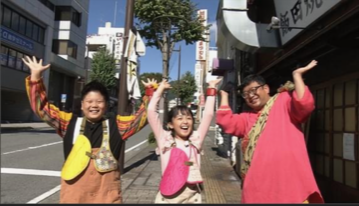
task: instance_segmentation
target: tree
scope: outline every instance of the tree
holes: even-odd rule
[[[184,40],[188,44],[192,44],[199,40],[206,40],[203,36],[205,32],[209,29],[210,25],[206,26],[201,25],[204,20],[199,19],[196,12],[196,6],[189,0],[135,0],[135,15],[139,21],[138,25],[140,34],[147,40],[146,45],[151,47],[155,47],[161,51],[163,63],[163,76],[167,78],[168,72],[169,60],[173,50],[175,43]]]
[[[205,26],[202,24],[204,20],[200,19],[196,12],[197,10],[196,6],[189,0],[136,0],[134,13],[139,23],[137,25],[141,36],[147,40],[146,45],[151,47],[155,47],[160,50],[162,54],[163,77],[168,79],[169,62],[174,46],[176,42],[185,41],[186,44],[192,44],[199,40],[206,41],[204,35],[211,25]],[[164,100],[161,104],[164,110],[163,117],[163,122],[165,125],[168,109],[166,94],[164,94]]]
[[[181,99],[182,104],[186,105],[191,102],[192,102],[194,93],[196,92],[197,88],[194,76],[190,73],[192,72],[187,71],[182,77],[180,81],[175,81],[173,85],[173,90],[176,95]]]
[[[115,88],[117,84],[117,80],[115,77],[115,60],[112,54],[108,53],[110,52],[104,48],[101,48],[98,52],[93,55],[92,66],[92,70],[90,74],[90,78],[92,82],[92,80],[96,80],[100,82],[105,85],[105,86],[109,91],[114,88]]]

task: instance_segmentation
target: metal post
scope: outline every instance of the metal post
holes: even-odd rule
[[[178,84],[180,82],[180,78],[181,68],[181,45],[179,45],[179,51],[178,49],[179,55],[179,59],[178,62],[179,60],[178,65]],[[178,96],[177,101],[177,105],[179,105],[181,101],[182,102]]]
[[[85,78],[83,87],[88,81],[88,77],[89,67],[89,44],[86,44],[87,51],[86,58],[86,62],[85,60],[86,65],[85,72]]]
[[[118,114],[123,115],[129,115],[129,112],[126,110],[129,104],[127,86],[127,58],[124,57],[124,53],[126,49],[127,44],[129,35],[129,31],[132,27],[133,23],[134,0],[127,0],[126,13],[125,28],[123,42],[123,47],[121,59],[120,76],[119,86],[118,103]],[[121,144],[119,161],[119,165],[120,173],[123,174],[124,172],[125,140],[124,142],[123,140],[123,144]]]

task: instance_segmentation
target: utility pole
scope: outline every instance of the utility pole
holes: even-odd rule
[[[127,109],[129,105],[128,95],[127,84],[127,58],[124,57],[129,36],[129,30],[132,28],[133,24],[133,19],[134,1],[136,0],[127,0],[126,12],[125,27],[123,42],[123,47],[121,59],[120,74],[119,88],[118,101],[118,114],[123,115],[130,115],[130,114]],[[124,172],[124,167],[125,145],[125,141],[122,142],[120,150],[119,167],[121,174],[125,173]]]
[[[178,81],[177,79],[178,84],[180,83],[180,79],[181,67],[181,45],[179,45],[179,49],[177,50],[172,50],[178,52],[179,52],[178,68]],[[181,104],[179,103],[181,102],[179,97],[177,97],[177,105]]]
[[[115,5],[114,16],[114,22],[113,27],[116,27],[116,23],[117,11],[117,1],[115,1]]]

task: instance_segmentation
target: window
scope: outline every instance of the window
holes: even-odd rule
[[[79,12],[75,11],[73,11],[72,14],[72,22],[79,27],[81,26],[81,14]]]
[[[22,70],[23,64],[22,60],[23,56],[24,55],[20,52],[18,52],[17,55],[16,65],[16,69],[21,70]]]
[[[12,12],[11,28],[12,29],[15,31],[18,31],[19,27],[19,14],[15,12]]]
[[[70,56],[74,57],[76,60],[77,54],[77,45],[74,43],[70,41],[68,43],[68,47],[67,54]]]
[[[77,44],[73,43],[72,41],[60,40],[54,40],[53,42],[53,46],[52,51],[57,54],[67,55],[72,57],[76,59],[77,57]]]
[[[2,25],[9,27],[10,27],[11,21],[11,10],[9,8],[5,7],[4,8],[4,12],[2,21]]]
[[[25,36],[26,26],[26,19],[24,17],[20,16],[19,25],[19,33],[24,34]]]
[[[43,43],[44,42],[45,30],[43,28],[39,27],[38,40],[38,42]]]
[[[8,67],[15,68],[16,55],[16,51],[12,49],[9,49],[8,63]]]
[[[57,6],[56,9],[55,16],[55,20],[58,21],[70,21],[79,27],[81,26],[81,13],[77,12],[76,10],[71,7],[67,6]]]
[[[2,8],[2,26],[5,26],[12,30],[24,35],[38,42],[43,44],[44,38],[45,29],[40,26],[39,25],[34,23],[30,20],[23,16],[17,12],[1,4]]]
[[[8,61],[8,48],[2,45],[1,46],[1,65],[6,66]]]
[[[53,11],[55,10],[55,8],[54,4],[53,4],[48,0],[39,0],[40,2],[48,8]]]
[[[23,71],[28,72],[29,72],[29,69],[27,65],[25,64],[23,64]],[[23,57],[24,58],[27,56],[29,56],[24,54]]]
[[[25,71],[25,72],[29,73],[29,70],[27,66],[22,62],[22,57],[23,59],[27,55],[13,49],[11,49],[3,45],[1,45],[1,65],[10,67],[11,68],[21,71]],[[37,60],[39,60],[38,57]]]
[[[69,20],[67,21],[71,20],[71,7],[65,6],[57,6],[56,9],[55,16],[55,20],[59,21],[64,20]]]
[[[38,39],[38,29],[39,27],[35,24],[33,24],[32,36],[32,40],[33,39],[37,41]]]
[[[27,20],[26,25],[26,36],[30,38],[32,37],[32,33],[33,23],[31,21]]]

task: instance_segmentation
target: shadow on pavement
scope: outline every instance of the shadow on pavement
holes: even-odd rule
[[[142,159],[132,164],[124,169],[124,174],[125,174],[135,168],[141,165],[147,161],[147,160],[151,160],[154,161],[158,160],[157,156],[154,151],[151,151],[149,155],[148,155]]]

